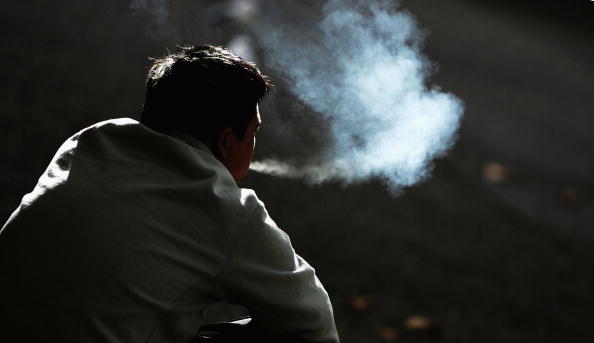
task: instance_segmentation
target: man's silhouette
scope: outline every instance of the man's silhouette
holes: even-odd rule
[[[188,342],[204,323],[204,310],[211,304],[221,301],[245,306],[258,326],[268,332],[287,335],[311,342],[338,342],[338,337],[328,296],[309,265],[295,253],[286,234],[277,227],[253,191],[239,188],[236,183],[247,173],[255,145],[255,135],[261,122],[257,104],[269,89],[267,80],[254,65],[217,46],[182,47],[178,52],[154,61],[147,78],[147,95],[141,121],[124,118],[105,121],[86,128],[68,139],[59,149],[33,191],[25,196],[0,233],[0,342]]]

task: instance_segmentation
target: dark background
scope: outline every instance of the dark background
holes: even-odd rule
[[[333,299],[337,322],[343,342],[585,342],[594,339],[594,51],[594,3],[590,1],[535,1],[407,0],[400,5],[414,15],[428,34],[423,51],[440,67],[431,81],[464,100],[466,109],[457,143],[447,156],[436,161],[431,178],[393,198],[378,181],[346,187],[339,184],[313,185],[252,173],[242,185],[256,190],[277,223],[291,235],[295,249],[314,266]],[[62,141],[78,130],[102,119],[126,116],[138,118],[144,96],[143,81],[149,63],[146,56],[160,56],[180,42],[209,42],[224,45],[238,32],[249,32],[249,24],[212,14],[218,1],[172,1],[170,22],[173,31],[165,33],[149,13],[131,10],[128,1],[45,1],[10,2],[0,14],[2,31],[0,113],[3,122],[0,131],[1,174],[0,215],[7,219],[24,193],[29,192]],[[268,70],[264,60],[258,62],[263,71],[271,75],[277,87],[261,107],[264,121],[294,120],[294,130],[311,135],[310,139],[283,138],[271,124],[258,139],[257,159],[273,154],[300,155],[324,142],[318,136],[323,129],[306,123],[295,111],[310,113],[289,92],[281,77]],[[291,1],[305,11],[318,11],[320,1]],[[281,6],[284,1],[260,1],[260,7]]]

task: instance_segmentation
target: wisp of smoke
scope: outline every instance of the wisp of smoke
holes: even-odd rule
[[[169,0],[132,0],[129,6],[132,14],[135,15],[145,12],[151,16],[153,20],[147,28],[155,38],[163,38],[174,34],[175,30],[174,26],[169,21],[170,14],[169,9]]]
[[[329,124],[332,145],[321,160],[318,155],[315,162],[294,165],[273,159],[254,162],[251,167],[254,171],[292,178],[302,178],[315,183],[333,180],[348,183],[380,178],[394,191],[411,185],[427,177],[433,159],[445,153],[453,144],[463,110],[462,102],[451,94],[442,92],[438,87],[425,85],[432,67],[420,51],[421,35],[410,13],[395,10],[393,1],[367,0],[361,2],[329,0],[323,8],[323,18],[311,32],[293,32],[278,26],[258,31],[267,55],[267,66],[273,68],[286,77],[293,93],[305,104],[309,106]]]

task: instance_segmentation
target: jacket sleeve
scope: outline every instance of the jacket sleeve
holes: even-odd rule
[[[327,293],[316,276],[313,268],[293,250],[288,235],[280,230],[269,216],[263,205],[259,203],[246,226],[237,238],[220,275],[214,292],[220,299],[245,306],[256,323],[273,332],[290,334],[311,342],[339,342],[334,320],[332,307]]]

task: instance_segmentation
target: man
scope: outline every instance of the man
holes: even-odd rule
[[[239,188],[236,183],[247,173],[255,145],[255,135],[261,122],[257,104],[268,90],[268,81],[254,66],[218,46],[182,47],[178,52],[154,61],[147,78],[147,94],[141,122],[125,118],[101,122],[77,133],[63,144],[31,193],[27,194],[0,232],[0,342],[188,342],[204,322],[205,309],[211,304],[222,301],[245,306],[256,324],[268,332],[285,334],[310,342],[338,342],[331,306],[327,295],[310,266],[292,250],[288,236],[276,226],[253,191]]]

